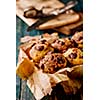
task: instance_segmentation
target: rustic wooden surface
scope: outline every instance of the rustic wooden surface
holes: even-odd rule
[[[39,0],[17,0],[16,3],[16,12],[17,16],[18,16],[26,22],[26,24],[30,25],[29,26],[36,22],[37,19],[35,19],[25,18],[23,15],[25,8],[30,7],[28,6],[33,6],[39,10],[43,9],[42,8],[47,6],[48,7],[49,6],[50,7],[49,10],[46,9],[45,11],[48,12],[48,11],[52,11],[52,9],[59,8],[63,7],[65,5],[57,0],[43,0],[45,1]],[[43,2],[40,2],[41,1]]]
[[[18,47],[20,44],[20,38],[26,35],[32,35],[30,36],[39,35],[43,33],[44,33],[44,31],[40,31],[34,30],[30,32],[28,32],[26,31],[28,26],[18,17],[16,17],[16,63],[17,65],[18,54],[19,50],[18,52]],[[34,96],[30,91],[28,87],[26,86],[26,82],[21,80],[16,74],[16,100],[35,100]],[[75,9],[79,11],[81,10],[81,12],[83,7],[82,0],[78,0],[79,2],[79,3]],[[73,96],[68,96],[64,99],[60,99],[63,100],[80,100],[75,98],[77,97],[76,96],[72,97]],[[69,0],[61,0],[65,3]],[[45,99],[45,100],[49,100],[47,96]],[[48,32],[52,32],[50,29]],[[60,35],[63,36],[65,35]]]

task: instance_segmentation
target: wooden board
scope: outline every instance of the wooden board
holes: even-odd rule
[[[43,8],[43,7],[47,7],[45,10],[46,13],[56,8],[59,8],[64,7],[64,4],[57,0],[17,0],[16,3],[16,12],[17,16],[21,18],[24,22],[30,26],[31,25],[37,21],[37,19],[35,19],[25,18],[23,15],[25,7],[26,8],[30,6],[34,6],[35,8],[39,10]]]
[[[76,29],[79,27],[81,27],[83,24],[83,14],[81,13],[79,13],[80,17],[80,20],[74,23],[67,25],[55,28],[53,29],[64,34],[69,35],[71,34],[71,30]]]
[[[78,21],[80,18],[79,14],[75,12],[71,12],[73,13],[67,13],[69,14],[65,13],[57,16],[53,19],[48,21],[47,22],[40,25],[39,25],[38,29],[42,30],[45,29],[53,29],[57,27],[60,27],[66,25],[71,24]],[[70,10],[68,11],[72,11],[74,10]]]

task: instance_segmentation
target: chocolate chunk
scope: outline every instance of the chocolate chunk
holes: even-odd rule
[[[58,40],[55,42],[62,45],[65,45],[65,42]]]
[[[55,59],[54,58],[53,54],[51,57],[51,60]]]
[[[43,65],[42,63],[41,68],[44,69],[44,64]]]
[[[53,70],[57,71],[61,68],[57,67],[54,67],[56,68]]]
[[[48,41],[45,40],[41,40],[41,43],[44,44],[46,44],[44,43]]]
[[[81,37],[79,37],[78,41],[79,39],[79,41],[83,39],[82,35]]]
[[[30,47],[32,47],[37,43],[32,43],[34,44]]]
[[[72,53],[68,56],[72,59],[74,59],[78,56],[77,55],[76,53]]]
[[[59,43],[62,41],[58,40],[55,42]]]
[[[57,62],[60,64],[65,63],[65,59],[64,61],[63,57],[59,56],[58,58],[57,56]]]
[[[60,41],[61,46],[62,45],[66,45],[65,44],[63,41]]]
[[[56,62],[58,60],[55,59],[52,61]]]
[[[79,57],[82,58],[83,58],[83,56],[83,55]]]
[[[35,49],[39,51],[42,51],[44,48],[44,46],[36,46]]]
[[[36,67],[39,68],[38,64],[35,64]]]

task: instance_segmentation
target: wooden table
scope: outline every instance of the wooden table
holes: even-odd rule
[[[18,54],[19,50],[18,52],[18,47],[20,44],[20,38],[26,35],[31,35],[31,36],[43,34],[45,31],[42,31],[34,30],[30,32],[27,32],[26,30],[28,26],[18,17],[16,17],[16,63],[17,65]],[[28,87],[26,86],[26,82],[21,80],[17,75],[16,78],[16,100],[35,100],[34,96],[33,95],[30,91]],[[79,3],[75,9],[79,11],[81,10],[82,12],[83,5],[82,1],[84,0],[76,0],[80,2]],[[67,98],[63,100],[69,99],[67,100],[79,100],[74,98],[78,98],[76,97],[78,96],[75,97],[75,96],[71,98],[70,96]],[[65,3],[69,0],[61,0]],[[48,31],[45,32],[52,32],[52,30]],[[49,100],[47,97],[45,100]],[[63,36],[65,35],[60,35]],[[75,99],[72,99],[73,98]]]

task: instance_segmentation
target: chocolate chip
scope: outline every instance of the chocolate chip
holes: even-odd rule
[[[58,40],[56,40],[56,42],[62,45],[65,45],[65,42]]]
[[[53,54],[51,57],[51,60],[55,59],[54,58]]]
[[[52,61],[56,62],[58,60],[55,59]]]
[[[32,47],[37,43],[33,43],[31,47]]]
[[[54,67],[56,68],[53,70],[57,71],[61,68],[57,67]]]
[[[39,68],[38,64],[35,64],[36,67]]]
[[[72,59],[74,59],[78,56],[77,55],[76,53],[72,53],[68,56]]]
[[[57,41],[55,40],[51,43],[55,43]]]
[[[75,48],[76,47],[79,45],[74,41],[76,40],[71,40],[71,41]]]
[[[63,41],[60,41],[61,46],[62,45],[66,45],[65,44]]]
[[[57,56],[57,62],[60,64],[65,63],[65,61],[63,57],[59,56],[58,58]]]
[[[83,56],[83,55],[79,57],[82,58],[83,58]]]
[[[79,41],[83,39],[83,37],[81,35],[78,40],[79,40]]]
[[[57,44],[58,43],[62,42],[60,40],[56,40]]]
[[[44,69],[44,64],[43,65],[42,63],[41,68]]]
[[[45,40],[41,40],[41,43],[44,44],[46,44],[44,43],[48,41]]]
[[[39,51],[42,51],[44,48],[44,46],[36,46],[35,49]]]

